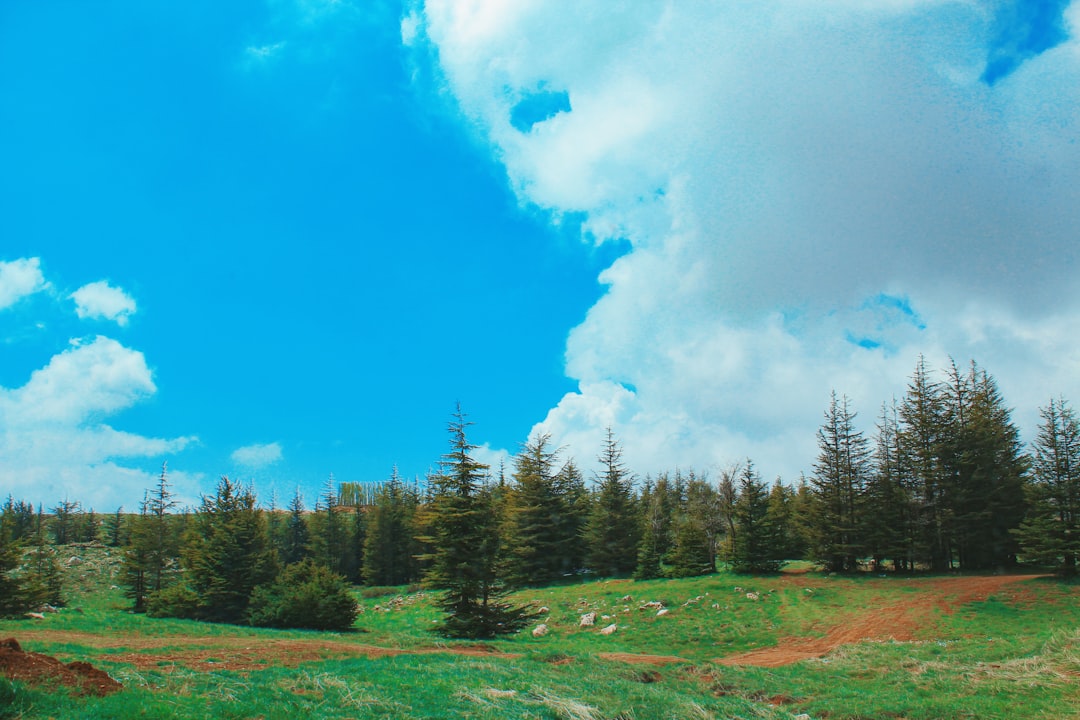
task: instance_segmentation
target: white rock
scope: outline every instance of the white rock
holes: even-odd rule
[[[597,616],[595,612],[592,612],[581,615],[579,626],[583,627],[594,626]]]
[[[600,634],[605,635],[610,635],[617,631],[617,625],[613,623],[605,627],[600,630]]]
[[[545,636],[549,631],[549,627],[545,624],[541,624],[532,629],[532,635],[535,637],[540,637]]]
[[[666,608],[661,607],[656,613],[657,617],[665,615],[670,611]]]

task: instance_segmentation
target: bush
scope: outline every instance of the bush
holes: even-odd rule
[[[171,617],[193,619],[199,617],[200,605],[198,595],[186,585],[178,584],[149,595],[147,601],[147,614],[152,617]]]
[[[256,587],[251,596],[248,611],[249,621],[252,625],[279,628],[299,628],[319,630],[346,630],[352,626],[357,616],[357,605],[343,577],[307,559],[286,567],[272,583]]]

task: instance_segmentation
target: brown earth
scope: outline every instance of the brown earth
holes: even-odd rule
[[[71,631],[31,630],[20,634],[24,642],[29,641],[79,645],[103,650],[122,649],[126,652],[103,655],[99,659],[134,665],[136,669],[168,672],[178,665],[192,670],[213,671],[222,670],[245,671],[264,669],[270,666],[294,667],[304,662],[355,657],[375,658],[408,654],[450,654],[462,656],[516,658],[521,654],[501,652],[485,645],[457,645],[410,649],[392,648],[323,639],[299,640],[272,640],[250,637],[123,636],[118,637]]]
[[[39,629],[20,633],[21,641],[77,645],[106,651],[98,659],[133,665],[136,669],[168,672],[177,667],[200,671],[252,671],[274,666],[293,667],[305,662],[356,657],[374,658],[410,654],[448,654],[477,657],[514,658],[522,655],[502,652],[486,645],[444,645],[411,649],[383,647],[330,639],[273,640],[255,637],[113,636],[59,630]],[[914,640],[917,632],[932,626],[935,612],[951,613],[957,606],[984,599],[1017,582],[1034,576],[1005,575],[901,580],[891,581],[890,585],[904,583],[916,591],[902,602],[854,611],[819,637],[788,637],[773,646],[717,659],[718,664],[774,667],[820,657],[841,646],[866,640]],[[122,687],[107,675],[84,662],[63,663],[45,655],[23,652],[14,639],[0,643],[0,673],[12,679],[56,681],[85,693],[105,694]],[[654,655],[619,652],[597,654],[601,658],[623,663],[658,666],[688,661],[675,655]],[[780,582],[797,586],[820,586],[823,580],[803,575],[785,575]],[[1024,590],[1014,587],[1009,593],[1024,601]]]
[[[783,639],[775,646],[763,648],[717,659],[717,663],[724,665],[749,665],[761,667],[776,667],[823,656],[842,645],[868,640],[887,640],[906,641],[915,640],[917,631],[930,625],[935,611],[950,613],[956,608],[967,603],[984,600],[1011,584],[1037,577],[1032,575],[999,575],[995,576],[952,577],[907,581],[911,587],[919,591],[903,602],[855,612],[831,628],[821,637],[791,637]]]
[[[122,685],[103,671],[97,669],[87,663],[78,661],[65,664],[55,658],[42,654],[31,652],[25,652],[13,637],[0,642],[0,676],[34,685],[51,685],[58,684],[71,688],[78,694],[102,696],[122,689]]]

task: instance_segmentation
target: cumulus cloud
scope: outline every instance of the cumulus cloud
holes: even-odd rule
[[[48,286],[41,271],[39,258],[25,258],[7,262],[0,261],[0,310],[11,307],[21,299],[47,288]]]
[[[53,357],[46,366],[33,372],[26,384],[17,388],[0,388],[0,465],[6,492],[31,501],[55,502],[56,498],[71,497],[101,509],[121,498],[138,498],[153,480],[153,475],[121,464],[127,459],[156,457],[180,451],[196,440],[192,436],[170,439],[148,437],[118,430],[105,423],[103,419],[152,396],[157,391],[143,354],[101,335],[89,341],[73,340],[68,349]],[[197,495],[197,477],[182,474],[169,476],[184,498]]]
[[[643,471],[690,464],[705,468],[752,456],[762,471],[792,477],[813,462],[815,432],[832,388],[852,396],[869,430],[878,404],[900,394],[920,352],[934,365],[973,357],[994,374],[1030,434],[1036,407],[1054,395],[1080,396],[1080,314],[1075,229],[1080,219],[1080,53],[1072,32],[1076,10],[1054,3],[1050,15],[1032,15],[1025,0],[993,4],[919,0],[861,4],[845,0],[696,4],[639,3],[613,11],[604,3],[428,1],[424,9],[424,37],[461,112],[503,162],[520,201],[560,216],[583,213],[586,239],[628,239],[632,249],[600,275],[608,291],[567,338],[567,373],[581,384],[537,425],[584,462],[597,454],[603,425],[612,425],[625,442],[627,459]],[[523,126],[514,109],[544,88],[565,95],[565,104]]]
[[[264,444],[253,444],[236,449],[231,455],[231,459],[235,464],[252,469],[261,469],[281,461],[283,457],[282,448],[278,442]]]
[[[79,318],[105,319],[113,321],[122,326],[127,326],[130,316],[136,312],[136,304],[133,298],[126,293],[120,288],[113,287],[106,281],[98,281],[83,286],[71,294],[70,298],[76,302],[76,311]]]

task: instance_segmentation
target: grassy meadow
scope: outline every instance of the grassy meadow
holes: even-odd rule
[[[91,663],[124,684],[124,691],[103,697],[79,697],[61,689],[0,681],[0,718],[17,718],[523,718],[581,720],[711,718],[1080,718],[1080,608],[1076,586],[1049,579],[842,577],[806,572],[754,578],[723,573],[696,579],[649,581],[598,580],[519,592],[514,599],[548,608],[540,619],[550,631],[539,638],[529,632],[484,643],[446,642],[429,632],[437,616],[429,594],[415,588],[357,588],[362,611],[352,633],[278,631],[149,618],[127,612],[122,592],[115,587],[116,550],[86,547],[69,550],[86,561],[67,569],[68,606],[39,620],[0,621],[0,638],[15,637],[25,650]],[[806,656],[788,664],[772,651],[786,648]],[[579,627],[581,614],[596,612],[594,627]],[[821,646],[848,639],[822,655]],[[608,636],[598,631],[613,623],[618,628]],[[739,658],[758,658],[762,667]],[[659,616],[655,602],[668,610]]]

